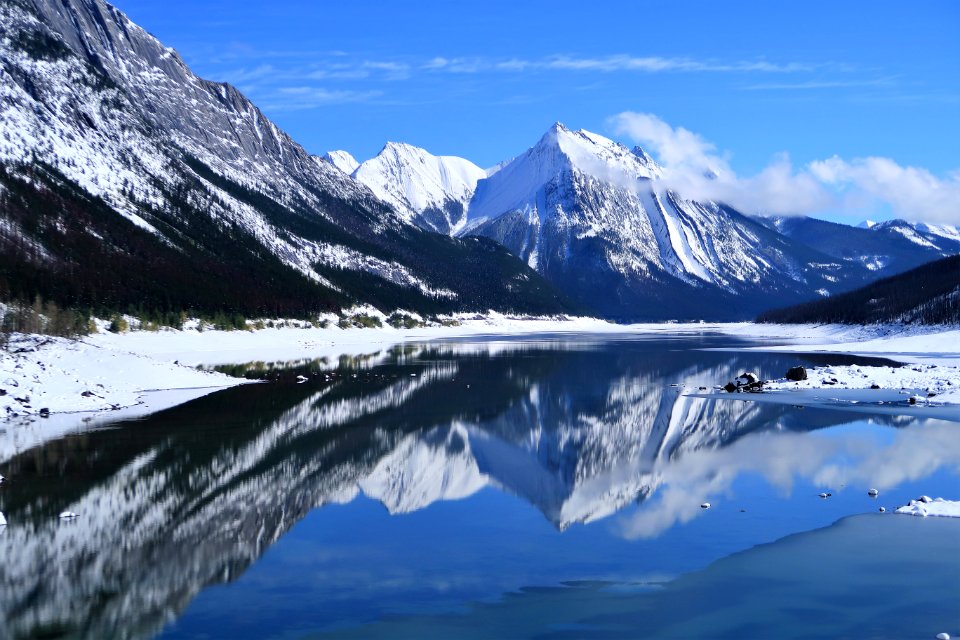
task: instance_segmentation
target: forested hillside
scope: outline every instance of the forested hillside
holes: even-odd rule
[[[861,324],[892,322],[927,324],[948,324],[960,322],[960,254],[929,263],[901,274],[880,280],[864,287],[842,294],[794,306],[768,311],[758,317],[757,322],[776,323],[828,323]]]

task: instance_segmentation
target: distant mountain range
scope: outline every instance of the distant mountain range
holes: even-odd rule
[[[197,78],[179,56],[103,0],[7,0],[0,9],[0,300],[44,298],[64,306],[108,310],[227,312],[262,315],[300,315],[362,303],[434,313],[462,310],[592,314],[620,320],[681,318],[744,319],[770,307],[841,292],[930,260],[960,252],[960,233],[954,228],[892,222],[861,229],[806,219],[751,218],[721,203],[696,200],[662,187],[660,166],[640,148],[631,150],[601,136],[556,124],[528,151],[487,171],[462,158],[434,155],[408,144],[388,143],[377,156],[361,163],[342,150],[312,157],[232,86]]]
[[[436,156],[412,146],[388,143],[375,158],[359,164],[343,151],[329,153],[325,158],[404,212],[404,219],[422,227],[461,236],[480,236],[495,239],[580,305],[607,317],[630,320],[676,318],[742,319],[770,307],[842,292],[873,280],[960,251],[960,234],[955,227],[916,225],[897,220],[860,228],[808,218],[763,218],[747,216],[721,203],[689,199],[662,186],[662,168],[641,148],[630,149],[590,131],[572,131],[558,122],[529,150],[486,171],[462,159]]]

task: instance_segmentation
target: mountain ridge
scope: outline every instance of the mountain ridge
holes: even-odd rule
[[[331,164],[317,161],[231,85],[199,79],[174,52],[103,0],[19,0],[0,6],[3,28],[0,57],[0,163],[4,168],[3,207],[0,211],[0,295],[49,298],[64,306],[109,307],[120,311],[149,305],[167,310],[234,311],[255,314],[303,314],[363,302],[386,308],[404,307],[429,313],[455,309],[550,313],[573,309],[551,286],[496,245],[429,234],[406,223],[395,209]],[[139,281],[130,284],[123,275],[138,270]],[[280,300],[283,288],[292,292],[289,301]],[[63,219],[63,210],[78,212],[72,219]]]

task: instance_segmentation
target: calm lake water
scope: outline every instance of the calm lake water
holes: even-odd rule
[[[877,364],[877,359],[703,350],[732,344],[730,337],[555,337],[411,344],[335,362],[249,363],[224,369],[268,382],[225,390],[150,417],[66,435],[0,461],[0,506],[10,523],[0,534],[0,638],[918,638],[960,634],[960,520],[895,516],[892,509],[922,494],[960,499],[960,420],[926,417],[922,408],[841,410],[690,396],[749,371],[776,378],[794,364]],[[74,522],[57,520],[64,508],[80,514]]]

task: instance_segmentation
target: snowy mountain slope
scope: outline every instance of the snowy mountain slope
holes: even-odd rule
[[[0,242],[4,247],[0,289],[30,298],[38,294],[65,304],[122,306],[145,303],[170,309],[201,308],[225,310],[303,312],[359,301],[430,309],[452,308],[563,309],[548,285],[496,247],[428,235],[408,225],[366,188],[329,163],[315,161],[232,86],[198,79],[176,54],[102,0],[17,0],[0,4],[0,157],[2,189],[9,199],[0,213]],[[142,282],[133,286],[118,276],[133,268]],[[200,297],[189,294],[194,283],[208,293]],[[138,288],[152,284],[168,294]],[[449,270],[451,260],[462,268]]]
[[[953,225],[936,225],[924,223],[918,223],[913,226],[922,233],[940,237],[960,243],[960,228]]]
[[[630,319],[683,317],[738,318],[769,305],[769,299],[799,300],[816,291],[831,293],[861,282],[869,275],[863,267],[849,265],[793,241],[721,204],[689,200],[660,186],[661,168],[641,149],[631,150],[606,138],[584,131],[574,132],[557,123],[533,147],[478,184],[462,234],[486,236],[497,240],[577,301],[602,314]]]
[[[358,168],[360,164],[352,155],[345,151],[339,150],[331,151],[318,158],[331,164],[347,175],[351,175]]]
[[[486,177],[485,171],[467,160],[451,156],[434,156],[423,149],[406,144],[388,142],[377,156],[360,164],[353,173],[356,180],[370,188],[380,199],[393,205],[406,221],[427,229],[449,234],[456,232],[466,221],[466,208],[480,179]]]
[[[879,277],[891,275],[907,270],[936,259],[960,253],[960,236],[952,226],[940,225],[912,224],[902,220],[894,220],[877,223],[868,221],[855,227],[806,217],[777,217],[759,220],[790,238],[818,248],[823,253],[848,262],[861,264]]]

